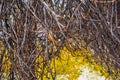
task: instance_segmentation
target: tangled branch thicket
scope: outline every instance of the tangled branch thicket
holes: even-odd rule
[[[81,1],[79,0],[0,0],[0,39],[1,43],[0,60],[0,79],[3,80],[7,77],[11,80],[17,79],[24,80],[34,80],[38,78],[36,74],[37,73],[39,73],[40,77],[41,80],[43,80],[43,76],[48,74],[49,72],[51,75],[53,80],[55,80],[56,76],[56,72],[52,70],[56,68],[51,68],[50,65],[51,60],[56,56],[59,56],[59,53],[61,49],[65,46],[70,50],[74,51],[83,48],[89,48],[94,50],[94,52],[95,62],[98,58],[102,65],[106,66],[110,75],[112,74],[112,76],[113,80],[118,79],[116,78],[120,79],[120,73],[119,75],[120,69],[120,14],[120,1],[114,0],[108,1],[86,0]],[[5,72],[3,68],[4,62],[8,61],[9,59],[10,63],[10,69],[8,69],[8,72]],[[41,62],[37,63],[36,60],[39,57],[41,60]],[[36,67],[37,67],[41,70],[36,71]]]

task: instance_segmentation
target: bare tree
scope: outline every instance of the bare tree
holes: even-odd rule
[[[9,79],[12,80],[16,79],[27,80],[34,80],[38,78],[37,72],[41,73],[40,74],[40,79],[43,80],[43,76],[47,76],[47,74],[51,74],[53,80],[57,79],[56,78],[56,74],[55,70],[53,73],[51,66],[50,65],[51,60],[56,56],[59,56],[60,49],[64,47],[62,46],[66,46],[69,50],[73,51],[78,50],[82,48],[90,48],[94,50],[95,54],[94,53],[95,60],[96,62],[96,58],[100,57],[100,59],[101,65],[106,66],[110,75],[112,75],[113,79],[120,79],[119,69],[120,65],[120,22],[119,24],[120,18],[120,14],[119,16],[120,10],[119,11],[120,5],[120,1],[114,0],[109,1],[89,0],[1,0],[0,3],[0,39],[4,46],[5,47],[3,51],[1,52],[0,57],[0,71],[1,71],[0,78],[4,79],[3,75],[4,71],[1,70],[3,59],[6,50],[11,63],[10,69],[7,74],[9,74]],[[41,63],[37,63],[36,60],[39,57],[41,57]],[[41,71],[40,72],[36,70],[36,67],[39,67]],[[40,64],[43,66],[38,66],[38,64]]]

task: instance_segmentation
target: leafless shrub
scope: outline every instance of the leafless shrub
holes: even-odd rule
[[[95,59],[99,56],[102,63],[102,65],[107,66],[108,70],[108,71],[113,77],[113,79],[119,79],[120,74],[118,74],[120,70],[119,68],[120,66],[120,22],[119,24],[120,19],[119,10],[120,6],[120,2],[115,0],[107,2],[101,2],[93,0],[84,0],[84,2],[77,0],[25,0],[1,0],[0,3],[0,39],[4,45],[5,47],[3,51],[1,52],[0,57],[1,58],[0,63],[0,68],[2,67],[2,57],[4,56],[5,52],[6,51],[7,51],[11,64],[10,66],[9,77],[10,80],[16,79],[27,80],[34,80],[38,78],[35,74],[35,67],[39,65],[35,62],[38,57],[36,56],[40,56],[42,60],[40,64],[43,66],[40,66],[41,72],[40,71],[41,80],[43,80],[43,75],[44,75],[51,72],[52,79],[55,80],[56,76],[56,73],[51,71],[50,64],[52,58],[59,55],[60,50],[65,46],[69,49],[74,51],[75,50],[81,49],[81,47],[83,47],[87,49],[88,47],[94,50],[95,54]],[[0,76],[1,80],[5,77],[1,74],[5,72],[0,69],[1,71]],[[38,44],[40,49],[38,51],[38,46],[35,46]],[[46,74],[44,69],[48,69]],[[115,73],[112,73],[114,69]]]

